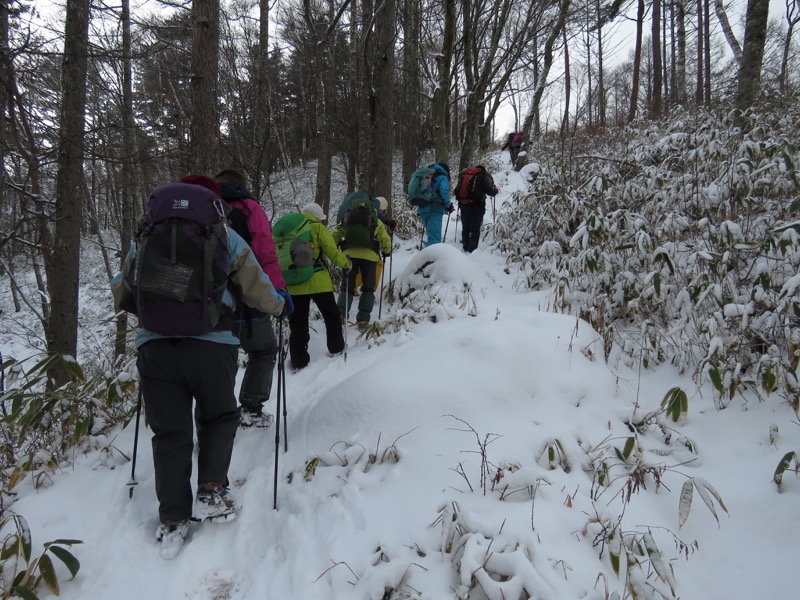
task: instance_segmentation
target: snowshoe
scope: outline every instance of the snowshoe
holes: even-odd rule
[[[233,520],[236,518],[239,508],[232,494],[223,484],[213,483],[199,484],[194,506],[194,520],[199,521],[225,522]]]
[[[243,407],[240,412],[240,427],[245,428],[255,427],[258,428],[268,428],[273,423],[274,419],[272,414],[262,412],[260,409],[249,409]]]
[[[169,521],[161,523],[156,533],[156,539],[159,545],[159,553],[161,557],[167,560],[173,559],[179,552],[189,531],[189,519],[181,521]]]

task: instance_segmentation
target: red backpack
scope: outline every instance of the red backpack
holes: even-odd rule
[[[470,204],[482,200],[482,193],[477,189],[478,177],[482,170],[480,167],[468,167],[462,171],[459,175],[454,192],[455,197],[461,204]]]

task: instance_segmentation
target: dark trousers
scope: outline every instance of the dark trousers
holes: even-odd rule
[[[460,204],[462,231],[462,248],[467,252],[473,252],[478,246],[480,239],[481,228],[486,207],[484,202],[476,202],[471,204]]]
[[[262,317],[236,323],[236,328],[235,332],[240,339],[241,347],[248,355],[248,361],[239,393],[239,402],[242,407],[258,411],[269,398],[271,390],[274,369],[278,352],[278,346],[271,317],[266,315]]]
[[[361,322],[369,322],[371,313],[374,307],[375,295],[375,290],[377,286],[377,262],[366,259],[351,257],[352,268],[345,273],[337,303],[341,316],[347,319],[354,297],[357,276],[360,272],[362,284],[360,288],[360,293],[356,321]]]
[[[152,440],[156,492],[159,503],[159,515],[162,522],[183,520],[191,517],[193,496],[191,484],[194,425],[196,421],[199,451],[197,483],[226,483],[235,436],[239,422],[239,411],[234,393],[238,351],[237,346],[222,344],[187,338],[153,340],[140,347],[137,361],[147,420],[154,434]],[[193,399],[196,403],[194,417],[192,413]]]
[[[310,339],[309,326],[309,312],[312,299],[322,315],[325,325],[328,350],[332,355],[344,351],[344,340],[342,326],[342,321],[333,291],[320,293],[291,296],[294,302],[294,311],[289,318],[290,330],[289,350],[292,367],[296,369],[304,368],[310,361],[308,350],[308,344]]]

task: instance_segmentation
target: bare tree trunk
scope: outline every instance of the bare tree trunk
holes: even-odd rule
[[[404,116],[397,120],[404,124],[403,132],[402,163],[402,176],[404,184],[409,180],[411,175],[418,165],[419,159],[418,132],[421,128],[420,111],[420,68],[419,45],[419,0],[404,0],[403,15],[403,21],[405,27],[403,49],[403,96]]]
[[[643,30],[643,24],[645,9],[645,4],[644,0],[638,0],[638,5],[636,27],[636,36],[634,52],[631,98],[630,101],[630,107],[628,113],[628,123],[632,122],[636,117],[638,105],[641,67]]]
[[[263,195],[271,173],[273,169],[274,158],[276,154],[270,141],[270,137],[274,141],[275,137],[272,133],[271,121],[272,119],[269,94],[269,0],[258,0],[259,11],[258,56],[256,60],[256,96],[255,119],[256,139],[259,143],[259,158],[256,164],[256,170],[251,179],[253,197],[260,201]]]
[[[677,52],[675,68],[676,75],[675,80],[675,95],[676,101],[679,106],[685,107],[687,99],[686,78],[686,35],[685,22],[686,18],[685,9],[685,0],[676,0],[677,8],[677,38],[676,40]]]
[[[62,71],[61,76],[62,98],[59,128],[58,170],[56,182],[55,233],[53,252],[57,258],[57,268],[51,260],[47,275],[47,282],[51,300],[51,312],[46,329],[47,347],[49,351],[77,357],[77,340],[79,296],[80,238],[83,210],[84,183],[83,168],[88,50],[89,0],[74,0],[67,3]],[[53,383],[57,388],[71,378],[64,362],[59,362],[50,373]]]
[[[660,38],[661,20],[661,0],[653,0],[652,5],[652,22],[651,26],[652,56],[653,63],[652,68],[652,89],[650,113],[651,118],[659,118],[662,113],[662,105],[661,101],[663,81],[662,80],[662,63]]]
[[[739,123],[743,124],[743,113],[754,104],[760,91],[762,64],[765,44],[769,4],[769,0],[748,0],[743,52],[741,66],[738,77],[738,84],[736,101]]]
[[[450,95],[451,71],[456,23],[455,0],[443,0],[445,12],[444,32],[441,51],[436,57],[438,84],[433,95],[432,122],[435,156],[437,161],[447,161],[450,147],[448,137],[448,120]]]
[[[779,91],[784,95],[787,90],[787,74],[790,48],[794,29],[800,20],[800,5],[797,0],[785,0],[786,4],[786,18],[788,27],[784,41],[780,73],[779,76]]]
[[[213,175],[212,170],[215,164],[219,139],[219,122],[217,98],[217,92],[219,53],[219,0],[193,0],[192,5],[192,73],[191,77],[192,109],[190,132],[191,139],[189,163],[194,172],[207,175]]]
[[[7,145],[6,130],[8,99],[7,82],[10,71],[9,66],[10,61],[9,44],[9,21],[8,0],[0,0],[0,215],[5,215],[5,191],[6,187],[5,176],[5,158]],[[0,265],[0,275],[4,270]]]
[[[394,151],[394,98],[393,87],[395,71],[395,42],[396,8],[395,0],[384,0],[378,8],[375,21],[375,40],[371,66],[374,73],[374,86],[371,91],[372,97],[370,103],[370,124],[372,131],[371,141],[373,150],[370,157],[372,164],[370,170],[369,191],[374,196],[391,197],[392,183],[392,166]]]
[[[714,0],[715,10],[717,16],[726,40],[732,52],[737,65],[741,65],[742,53],[741,47],[735,37],[728,20],[723,4],[723,0]]]
[[[598,118],[600,127],[604,128],[606,124],[606,95],[604,79],[603,54],[603,46],[602,23],[598,23],[597,31],[598,73],[598,86],[597,90],[598,104]],[[600,5],[599,0],[596,0],[596,8],[598,19],[600,15]]]
[[[329,213],[332,163],[331,125],[332,97],[332,69],[329,64],[330,56],[328,37],[324,35],[325,27],[321,24],[316,23],[309,0],[304,0],[306,22],[314,33],[314,64],[316,68],[315,76],[317,95],[319,105],[316,116],[317,127],[316,136],[317,169],[316,178],[315,202],[323,207],[324,213]],[[335,9],[333,0],[328,0],[328,23],[333,24]]]
[[[704,0],[704,36],[705,38],[704,51],[705,71],[706,75],[704,83],[704,101],[706,106],[711,106],[711,79],[712,75],[711,64],[711,43],[710,20],[710,4],[711,0]]]
[[[524,121],[523,130],[526,134],[531,131],[532,123],[535,115],[539,114],[539,109],[544,91],[545,83],[553,63],[553,49],[556,41],[561,34],[563,28],[569,11],[571,0],[560,0],[559,9],[557,16],[549,35],[545,43],[543,54],[543,64],[542,71],[534,89],[534,95],[529,112]]]
[[[697,75],[695,97],[695,102],[698,107],[703,105],[704,89],[704,31],[703,0],[697,0]]]
[[[571,78],[568,42],[566,28],[562,28],[562,32],[564,59],[565,80],[564,99],[564,112],[562,118],[560,129],[560,135],[563,140],[569,132],[569,116],[571,96]]]
[[[135,126],[133,111],[131,31],[130,24],[130,0],[122,0],[121,22],[122,20],[122,52],[123,56],[122,75],[122,119],[123,123],[122,174],[121,196],[122,200],[122,223],[120,229],[120,267],[131,246],[135,225],[135,212],[136,182],[134,162],[136,157]],[[126,352],[126,331],[128,327],[128,317],[126,312],[120,311],[117,320],[117,329],[115,339],[115,357],[123,356]]]

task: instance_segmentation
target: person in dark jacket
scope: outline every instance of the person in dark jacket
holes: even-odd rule
[[[462,229],[462,249],[468,253],[472,253],[478,246],[480,238],[480,232],[486,208],[486,196],[496,196],[499,192],[491,176],[483,165],[476,165],[479,171],[476,177],[474,190],[470,197],[462,198],[457,198],[461,215]]]
[[[271,316],[243,305],[238,311],[235,332],[240,340],[242,349],[247,353],[248,361],[239,391],[239,403],[241,407],[241,426],[265,428],[271,424],[273,416],[263,411],[264,404],[269,400],[278,350],[278,346]],[[238,219],[230,221],[234,229],[245,227],[247,240],[256,259],[276,289],[284,291],[287,287],[280,269],[269,220],[263,208],[250,196],[244,175],[233,169],[225,169],[214,177],[220,187],[222,198],[239,214],[244,222],[240,224]]]
[[[228,470],[231,462],[234,438],[239,424],[239,410],[234,392],[238,363],[238,339],[230,329],[219,329],[197,336],[164,335],[140,327],[134,340],[138,353],[137,365],[147,421],[153,432],[152,442],[156,493],[159,504],[160,525],[156,533],[162,557],[170,559],[178,553],[188,532],[190,517],[197,520],[228,521],[236,517],[238,505],[228,488]],[[255,259],[250,248],[236,232],[226,228],[228,248],[228,276],[239,297],[250,306],[270,315],[283,316],[291,309],[291,298],[278,293]],[[133,244],[121,270],[111,281],[115,305],[119,309],[126,292],[126,281],[138,249]],[[195,174],[188,183],[180,183],[186,188],[205,187],[219,199],[219,188],[213,179]],[[192,472],[195,423],[197,427],[197,490],[193,511]],[[221,303],[233,310],[235,297],[226,288]]]

